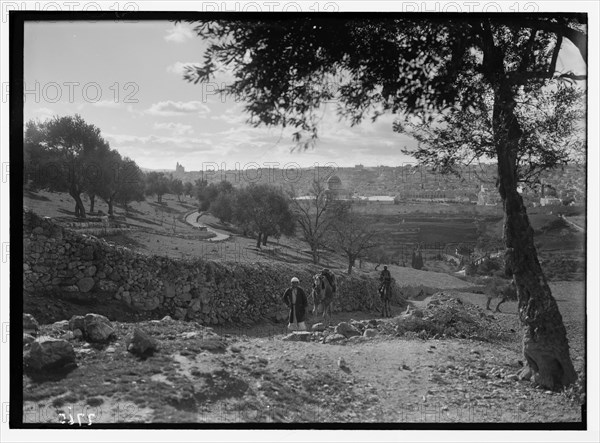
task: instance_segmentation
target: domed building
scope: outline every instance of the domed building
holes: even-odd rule
[[[346,190],[343,187],[341,179],[336,175],[332,175],[327,181],[327,194],[329,198],[336,200],[340,199],[344,199],[348,198]]]

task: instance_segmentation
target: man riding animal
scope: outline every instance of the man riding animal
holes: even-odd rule
[[[379,293],[381,297],[382,303],[382,315],[385,317],[391,317],[391,284],[392,278],[390,272],[385,265],[384,268],[380,274],[380,282]]]

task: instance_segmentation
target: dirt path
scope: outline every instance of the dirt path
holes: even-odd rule
[[[199,217],[200,213],[196,211],[190,214],[186,218],[186,222],[192,226],[199,227],[206,227],[209,232],[213,232],[217,236],[207,239],[207,241],[214,242],[226,240],[230,237],[229,234],[224,233],[220,231],[216,230],[196,221]]]

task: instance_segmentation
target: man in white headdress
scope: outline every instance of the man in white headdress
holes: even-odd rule
[[[282,298],[290,310],[289,317],[288,329],[293,330],[306,330],[305,318],[308,305],[308,301],[305,293],[303,289],[299,287],[299,280],[296,276],[291,279],[291,287],[286,290]]]

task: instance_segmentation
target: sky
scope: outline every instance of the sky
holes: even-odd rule
[[[149,169],[174,169],[177,162],[183,165],[187,171],[212,169],[216,163],[220,169],[239,169],[257,167],[308,167],[333,163],[340,167],[362,164],[366,166],[414,164],[416,160],[401,153],[401,148],[416,148],[416,142],[408,136],[394,133],[392,129],[393,115],[383,115],[374,124],[369,121],[351,128],[347,122],[338,120],[333,104],[324,109],[320,138],[316,147],[305,151],[293,150],[290,132],[277,128],[254,128],[244,123],[247,117],[243,110],[243,103],[214,93],[215,88],[231,79],[226,73],[210,84],[193,84],[182,79],[183,65],[201,62],[205,45],[188,24],[177,24],[167,21],[113,22],[76,22],[26,22],[24,47],[25,121],[79,113],[88,123],[96,125],[113,148],[136,161],[141,167]],[[565,40],[556,69],[585,73],[585,65],[573,45]]]

